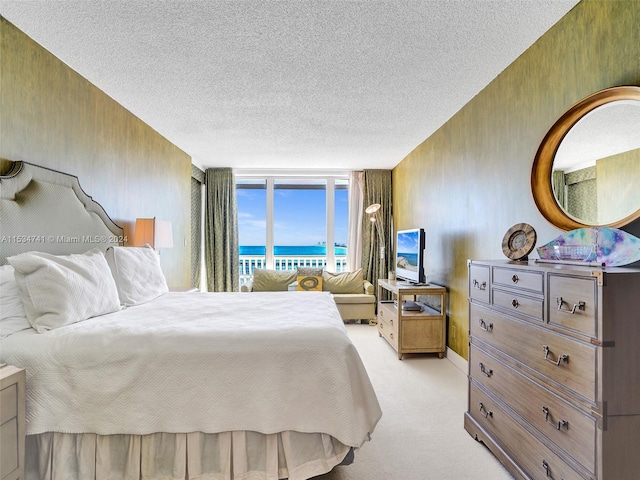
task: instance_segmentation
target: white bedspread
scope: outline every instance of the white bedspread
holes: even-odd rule
[[[168,293],[151,302],[40,334],[29,329],[7,337],[0,344],[1,360],[27,369],[27,435],[48,432],[115,434],[146,434],[154,432],[219,432],[245,430],[269,433],[288,431],[327,433],[347,445],[360,447],[382,416],[378,402],[358,353],[350,340],[333,300],[328,293],[313,292]]]

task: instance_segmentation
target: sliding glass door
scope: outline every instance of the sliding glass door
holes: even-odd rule
[[[301,266],[324,268],[330,271],[342,271],[346,263],[348,208],[348,179],[336,177],[258,177],[236,175],[236,186],[239,224],[240,266],[241,284],[246,283],[251,276],[254,268],[268,268],[282,270],[291,270]]]

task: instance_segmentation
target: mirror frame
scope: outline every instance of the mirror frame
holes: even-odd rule
[[[554,159],[561,142],[570,129],[584,116],[596,108],[611,102],[622,100],[635,100],[640,102],[640,86],[620,86],[601,90],[585,98],[574,105],[557,120],[542,140],[534,159],[531,175],[531,186],[534,200],[538,209],[547,220],[558,228],[565,230],[597,226],[605,226],[617,228],[624,226],[640,217],[640,208],[626,217],[611,223],[600,225],[585,224],[571,216],[560,207],[553,192],[551,178]]]

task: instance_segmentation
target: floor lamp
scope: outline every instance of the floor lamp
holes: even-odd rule
[[[385,251],[386,249],[385,244],[384,225],[380,217],[381,204],[375,203],[368,206],[365,211],[369,216],[369,220],[375,225],[375,229],[378,235],[380,264],[379,273],[380,277],[384,276],[385,262]]]

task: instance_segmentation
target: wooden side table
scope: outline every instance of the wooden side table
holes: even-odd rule
[[[445,287],[433,284],[425,285],[413,285],[396,280],[378,279],[378,329],[379,335],[387,340],[397,352],[398,358],[402,360],[404,353],[437,353],[439,358],[443,358],[446,351],[446,319],[447,291]],[[406,300],[415,301],[420,307],[419,311],[403,310],[401,303]],[[384,289],[391,293],[391,300],[382,300]],[[437,301],[427,302],[419,301],[426,296]]]
[[[9,365],[2,365],[0,369],[0,480],[16,480],[24,478],[25,417],[25,370]]]

